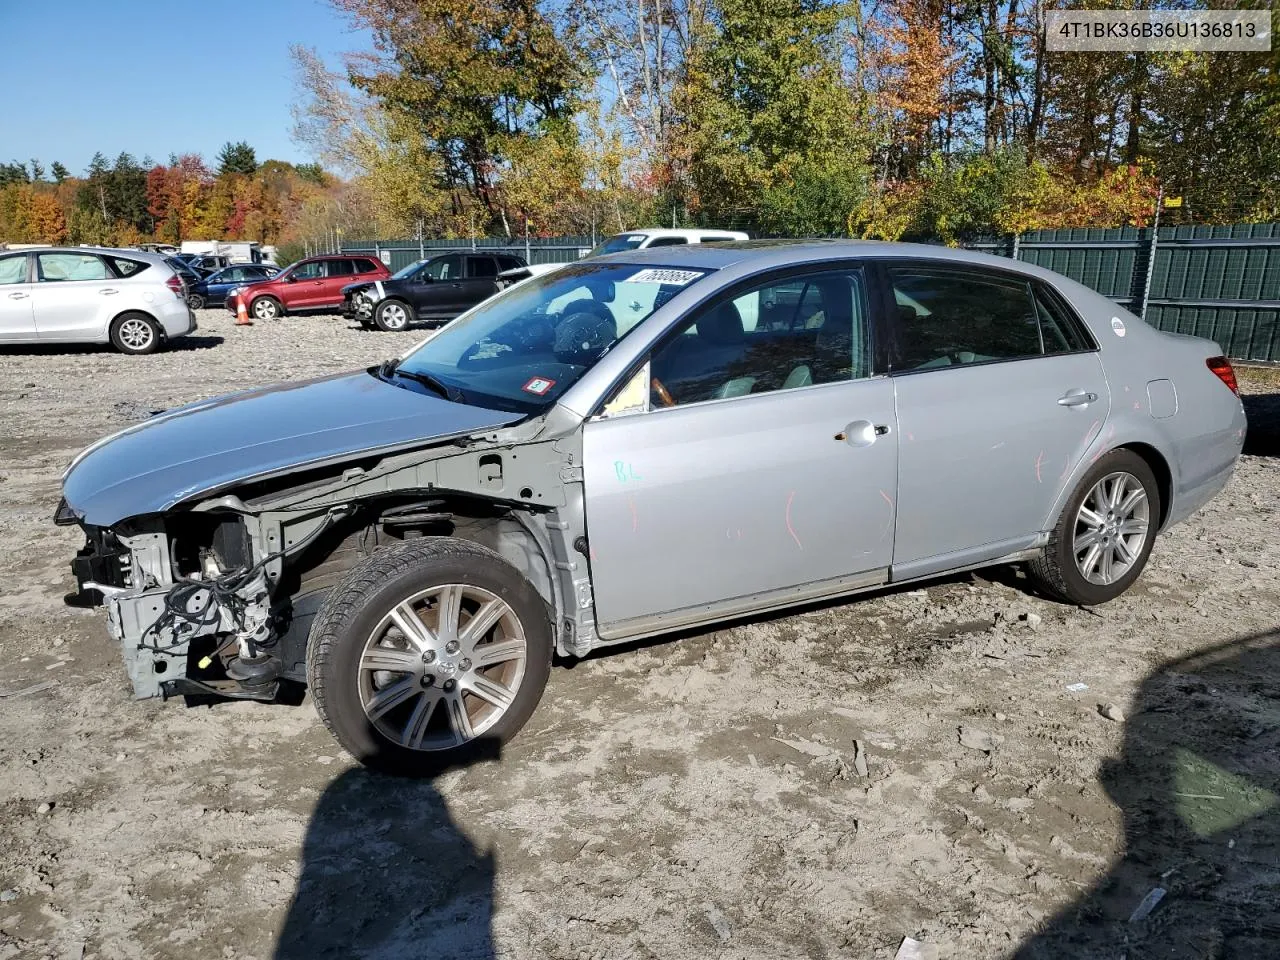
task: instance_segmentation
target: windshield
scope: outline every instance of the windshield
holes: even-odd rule
[[[620,234],[606,240],[593,249],[587,256],[592,257],[640,248],[647,238],[646,234]]]
[[[429,260],[423,259],[412,263],[402,268],[391,275],[390,280],[402,280],[411,278]]]
[[[460,321],[456,321],[404,359],[397,369],[410,376],[429,377],[452,391],[455,398],[475,405],[532,413],[551,404],[617,342],[681,290],[704,277],[708,271],[607,263],[593,264],[580,261],[549,274],[534,277],[481,304]]]

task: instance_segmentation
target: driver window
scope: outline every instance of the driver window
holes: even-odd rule
[[[651,404],[655,407],[681,405],[869,377],[865,282],[861,270],[819,273],[765,284],[707,308],[674,330],[652,355]]]
[[[425,272],[433,279],[439,281],[447,281],[460,279],[461,273],[461,258],[456,255],[449,255],[432,260],[426,265]]]
[[[293,272],[293,276],[297,279],[315,279],[321,277],[323,273],[324,265],[322,261],[311,261],[300,264]]]

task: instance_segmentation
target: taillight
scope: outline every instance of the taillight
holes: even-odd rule
[[[1237,380],[1231,364],[1225,356],[1219,356],[1205,360],[1209,370],[1215,375],[1234,393],[1239,397],[1239,390]]]
[[[175,295],[181,299],[184,295],[184,285],[182,280],[178,275],[173,274],[165,281],[166,285]]]

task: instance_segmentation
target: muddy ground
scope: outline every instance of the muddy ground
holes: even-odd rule
[[[0,355],[0,958],[471,957],[600,958],[892,957],[904,935],[936,944],[941,957],[1280,957],[1280,538],[1277,533],[1279,386],[1254,387],[1252,448],[1224,495],[1158,541],[1147,572],[1127,597],[1091,612],[1037,599],[1014,571],[992,571],[630,648],[555,670],[542,707],[501,759],[421,784],[382,779],[352,766],[310,708],[237,703],[190,710],[177,703],[133,702],[100,612],[64,606],[78,532],[51,526],[60,470],[81,446],[156,410],[241,387],[362,366],[400,351],[422,334],[362,333],[335,317],[296,318],[235,330],[224,312],[204,311],[199,334],[152,358],[126,358],[101,350],[4,350]],[[1167,892],[1145,921],[1128,917],[1155,886]],[[1119,723],[1099,712],[1108,703],[1125,715]]]

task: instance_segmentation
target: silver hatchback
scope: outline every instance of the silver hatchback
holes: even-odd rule
[[[86,600],[103,603],[138,697],[203,694],[273,700],[289,685],[308,684],[322,719],[347,750],[366,764],[403,773],[428,774],[515,734],[535,710],[553,661],[637,638],[991,564],[1024,564],[1043,592],[1073,604],[1100,604],[1121,595],[1141,573],[1158,532],[1190,515],[1229,481],[1246,426],[1231,367],[1213,342],[1158,332],[1082,285],[1027,264],[941,248],[876,243],[811,242],[663,248],[586,260],[503,291],[402,357],[364,371],[268,388],[172,410],[90,447],[68,469],[56,522],[82,525],[88,542],[72,564]]]
[[[109,343],[122,353],[147,355],[167,342],[196,330],[196,320],[186,301],[186,286],[162,255],[138,250],[77,247],[69,248],[46,248],[0,253],[0,344]]]

